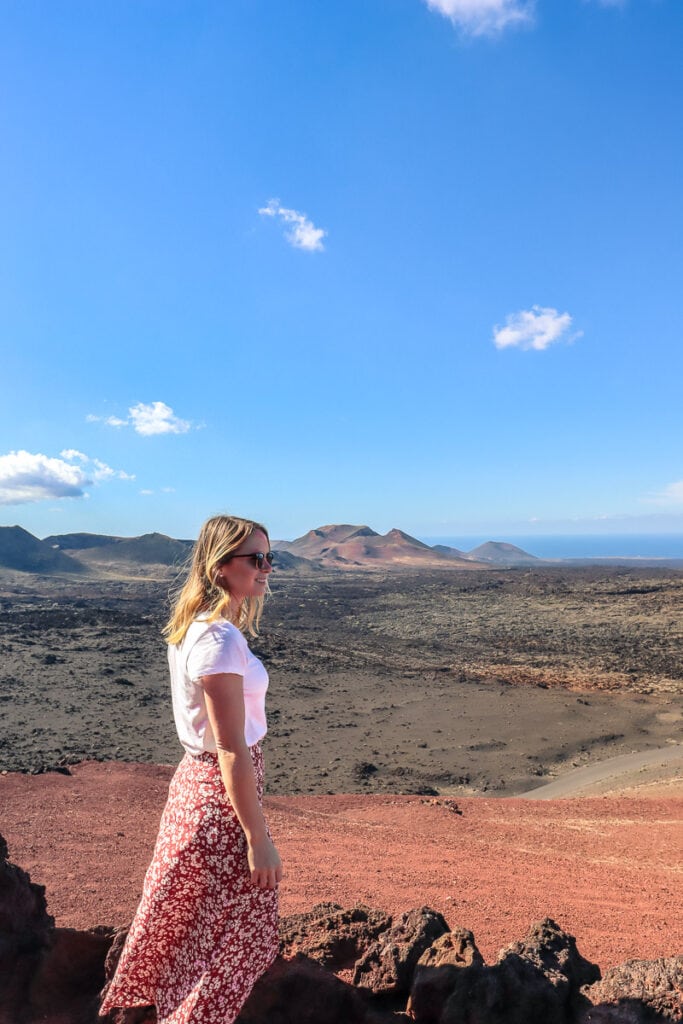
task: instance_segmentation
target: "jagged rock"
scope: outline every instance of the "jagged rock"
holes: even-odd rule
[[[585,959],[577,950],[575,938],[565,932],[549,917],[542,921],[534,924],[521,942],[511,944],[499,953],[498,962],[513,954],[524,958],[541,969],[548,971],[557,971],[566,978],[573,993],[583,986],[599,980],[601,971],[598,966]]]
[[[363,998],[353,987],[343,982],[316,962],[298,953],[291,962],[278,957],[269,970],[260,978],[237,1019],[236,1024],[324,1024],[371,1024],[373,1019]]]
[[[25,1006],[27,992],[45,951],[49,948],[55,920],[48,914],[44,887],[31,882],[29,874],[9,861],[9,853],[6,840],[0,835],[0,1020],[19,1020]]]
[[[49,936],[54,924],[54,918],[47,913],[47,905],[45,895],[45,887],[31,882],[29,874],[9,861],[9,853],[6,840],[0,834],[0,954],[10,950],[31,950],[45,946],[49,941]]]
[[[438,1024],[568,1024],[573,1020],[580,984],[599,977],[599,969],[579,955],[573,937],[565,933],[549,918],[531,927],[525,939],[501,951],[497,963],[490,967],[475,963],[452,974],[453,989],[445,1004]]]
[[[422,1024],[438,1024],[446,1001],[454,989],[457,981],[456,974],[466,968],[483,966],[484,961],[475,943],[473,933],[465,929],[457,929],[442,935],[421,955],[416,966],[406,1012]]]
[[[0,835],[0,1022],[10,1024],[28,1021],[67,1022],[71,1024],[92,1024],[97,1018],[99,995],[104,979],[104,963],[113,935],[113,929],[97,928],[84,932],[54,927],[54,919],[48,914],[44,887],[33,883],[27,873],[9,861],[6,841]]]
[[[453,991],[446,1002],[438,1024],[568,1024],[569,1019],[565,1010],[567,992],[559,991],[555,979],[550,980],[545,973],[523,958],[513,955],[491,967],[473,965],[457,972]]]
[[[391,916],[382,911],[359,904],[347,910],[334,903],[322,903],[314,906],[310,912],[290,915],[280,921],[280,953],[289,959],[297,953],[301,953],[334,970],[352,967],[378,937],[392,925]]]
[[[430,945],[449,929],[443,916],[430,908],[422,907],[405,913],[369,947],[364,955],[357,961],[352,982],[362,988],[369,989],[376,994],[408,995],[413,973],[420,957]]]
[[[104,968],[105,982],[107,983],[112,980],[128,934],[129,926],[117,929],[114,933],[105,961]]]
[[[581,993],[590,1003],[579,1019],[581,1024],[648,1024],[652,1022],[683,1022],[683,956],[650,960],[630,960],[607,971],[601,981],[583,988]]]
[[[99,996],[104,980],[104,962],[114,934],[113,929],[99,927],[86,931],[58,928],[53,930],[49,948],[44,954],[30,983],[25,1004],[30,1011],[32,1020],[60,1020],[60,1014],[71,1024],[90,1024],[96,1020],[100,1003]]]
[[[483,958],[476,945],[472,931],[464,929],[456,929],[440,936],[421,956],[418,961],[418,966],[422,966],[434,968],[444,965],[454,965],[459,968],[471,966],[475,964],[483,964]]]

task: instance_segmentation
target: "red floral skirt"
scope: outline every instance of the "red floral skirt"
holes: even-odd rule
[[[216,755],[208,753],[193,757],[186,754],[172,779],[152,860],[144,881],[143,893],[114,976],[106,991],[100,1012],[102,1016],[115,1007],[156,1006],[158,1024],[233,1024],[256,981],[273,962],[278,950],[278,890],[264,890],[252,884],[247,862],[247,845],[244,833],[224,790]],[[263,790],[263,758],[258,744],[251,748],[260,801]]]

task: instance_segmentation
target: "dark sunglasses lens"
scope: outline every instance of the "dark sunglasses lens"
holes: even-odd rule
[[[275,557],[274,552],[270,551],[266,553],[265,558],[268,563],[268,564],[272,566]]]
[[[260,552],[253,555],[257,569],[261,569],[265,560],[269,565],[273,565],[274,556],[273,552],[270,551],[264,554]]]

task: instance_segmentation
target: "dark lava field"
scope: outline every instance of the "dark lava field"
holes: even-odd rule
[[[683,572],[668,569],[579,567],[548,569],[275,573],[260,637],[251,644],[270,670],[269,735],[264,743],[270,793],[398,792],[508,795],[521,792],[570,767],[621,754],[680,742],[683,717]],[[172,723],[164,644],[159,632],[166,615],[169,581],[115,579],[78,581],[0,573],[0,771],[68,770],[69,763],[92,758],[175,764],[182,754]]]

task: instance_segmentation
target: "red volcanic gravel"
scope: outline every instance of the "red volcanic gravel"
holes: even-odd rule
[[[395,914],[425,904],[442,912],[451,926],[470,928],[486,960],[492,961],[501,947],[522,937],[531,923],[549,915],[576,938],[581,953],[604,969],[630,958],[669,956],[683,953],[683,899],[682,895],[683,797],[598,797],[549,801],[506,799],[338,795],[269,797],[265,808],[287,872],[281,890],[283,914],[310,909],[316,902],[333,901],[347,907],[361,901]],[[46,885],[49,908],[58,926],[79,928],[128,922],[134,912],[173,767],[118,763],[83,763],[72,768],[73,775],[0,775],[0,830],[9,844],[11,860],[30,872],[33,881]]]

